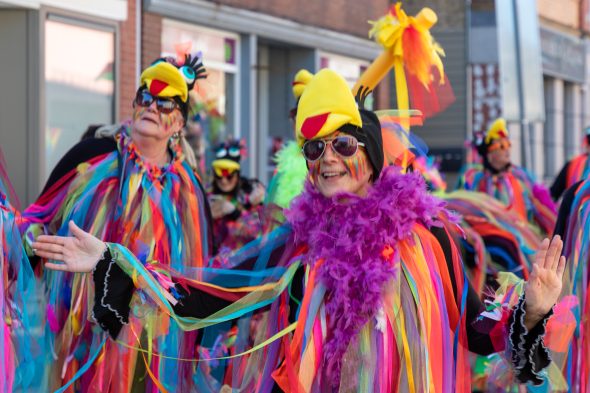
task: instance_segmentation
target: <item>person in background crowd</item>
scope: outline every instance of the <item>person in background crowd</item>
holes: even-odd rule
[[[483,161],[483,165],[475,165],[467,168],[465,172],[459,178],[457,189],[462,189],[486,193],[503,203],[507,209],[515,212],[518,216],[536,226],[543,237],[552,233],[555,223],[557,209],[551,198],[548,190],[542,184],[536,183],[533,177],[523,168],[512,164],[511,157],[511,144],[507,127],[504,119],[498,118],[490,127],[484,135],[477,136],[475,143],[477,150]]]
[[[217,245],[222,253],[226,250],[234,250],[253,240],[261,235],[263,226],[262,219],[262,211],[265,194],[265,187],[257,179],[249,179],[241,175],[241,159],[245,152],[245,144],[241,141],[231,139],[216,146],[213,150],[214,160],[211,165],[213,174],[213,178],[208,196],[214,222],[214,234]]]
[[[550,188],[552,198],[557,202],[564,192],[578,182],[587,178],[590,173],[590,164],[588,159],[590,152],[590,126],[585,128],[584,132],[585,134],[583,142],[584,153],[578,155],[566,163],[557,176]]]
[[[157,60],[142,72],[133,104],[133,118],[130,122],[102,128],[95,133],[101,137],[84,139],[71,149],[55,167],[39,199],[16,218],[24,238],[29,241],[41,233],[69,234],[68,222],[72,220],[86,230],[106,241],[110,240],[125,244],[130,250],[149,259],[167,260],[168,267],[191,277],[190,268],[203,266],[214,252],[209,206],[204,190],[194,168],[194,156],[181,135],[187,118],[188,93],[205,72],[199,58],[187,55],[181,59],[163,58]],[[137,348],[138,342],[148,345],[152,353],[178,357],[179,352],[194,351],[197,335],[182,332],[166,314],[153,313],[143,321],[114,312],[99,301],[93,304],[87,300],[94,289],[117,293],[129,300],[138,301],[122,270],[114,268],[93,272],[99,286],[90,286],[89,281],[76,276],[48,271],[43,272],[47,291],[46,326],[48,365],[51,369],[51,391],[67,383],[68,391],[90,391],[111,392],[152,391],[161,384],[172,391],[186,391],[191,381],[180,377],[191,365],[158,357],[149,361]],[[121,346],[113,341],[102,342],[94,321],[112,320],[121,321],[119,340],[129,347]],[[33,264],[38,260],[27,241],[27,251]],[[153,378],[145,378],[146,367]]]

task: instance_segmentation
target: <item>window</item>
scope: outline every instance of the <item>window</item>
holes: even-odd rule
[[[183,53],[201,53],[208,77],[203,80],[198,80],[194,89],[190,94],[190,117],[187,126],[187,139],[192,146],[198,159],[201,172],[206,167],[205,158],[208,153],[205,146],[212,146],[232,136],[239,137],[240,133],[236,119],[238,62],[237,55],[238,35],[193,25],[172,20],[164,19],[162,29],[162,55],[177,57]]]
[[[45,106],[46,110],[45,131],[45,179],[61,158],[79,139],[88,126],[92,124],[112,124],[114,120],[114,93],[115,31],[114,27],[86,24],[76,21],[50,15],[45,22]]]
[[[353,58],[322,52],[320,55],[320,62],[319,67],[320,69],[327,68],[332,70],[343,76],[351,88],[352,88],[362,74],[369,65],[369,62]],[[373,95],[370,93],[365,102],[365,107],[369,109],[373,109]]]

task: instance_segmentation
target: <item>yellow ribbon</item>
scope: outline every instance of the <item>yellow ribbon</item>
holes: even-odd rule
[[[136,347],[119,340],[116,340],[117,344],[129,349],[133,349],[140,352],[145,353],[165,359],[192,362],[211,361],[232,359],[250,354],[264,347],[290,333],[295,330],[298,322],[294,322],[286,328],[280,331],[268,339],[246,351],[229,356],[203,359],[185,358],[181,358],[163,355],[158,353],[149,351],[140,347]]]
[[[416,76],[426,87],[432,81],[431,67],[436,66],[441,75],[441,80],[444,75],[444,70],[439,55],[445,55],[441,48],[435,43],[429,31],[432,26],[437,22],[437,16],[431,8],[424,8],[414,17],[409,17],[401,8],[399,1],[387,14],[375,22],[370,22],[373,26],[368,35],[385,49],[363,73],[353,88],[353,92],[355,96],[362,87],[372,91],[393,67],[395,75],[397,103],[399,110],[409,110],[409,97],[405,69],[406,67],[409,73]],[[411,44],[420,49],[418,55],[423,57],[417,60],[404,57],[403,36],[409,29],[413,29],[416,34]],[[409,129],[410,121],[406,118],[401,118],[401,124],[405,130]],[[416,53],[410,53],[409,56],[416,56]]]

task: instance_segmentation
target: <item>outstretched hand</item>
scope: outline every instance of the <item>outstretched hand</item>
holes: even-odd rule
[[[69,221],[69,228],[72,235],[67,237],[57,236],[41,235],[32,243],[32,247],[36,255],[49,260],[59,261],[64,263],[57,263],[49,262],[45,263],[45,267],[55,270],[74,272],[91,272],[101,258],[106,246],[106,244],[97,238],[81,229],[72,221]]]
[[[525,288],[526,309],[525,320],[525,325],[529,330],[537,324],[551,309],[558,300],[562,289],[562,281],[564,273],[566,261],[565,257],[560,255],[564,244],[561,239],[557,234],[550,242],[548,238],[542,242],[541,247],[537,253],[534,265]]]

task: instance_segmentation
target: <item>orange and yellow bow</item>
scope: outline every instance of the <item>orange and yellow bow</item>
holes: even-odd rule
[[[437,21],[437,16],[431,8],[423,8],[415,17],[409,16],[401,9],[401,2],[392,6],[387,14],[375,22],[370,22],[373,26],[369,33],[371,38],[384,47],[384,51],[367,69],[359,79],[353,89],[355,96],[360,88],[373,90],[380,80],[393,68],[395,72],[397,102],[399,110],[409,110],[409,98],[405,70],[417,78],[427,90],[434,79],[431,68],[435,67],[439,71],[441,83],[444,83],[444,69],[440,56],[444,56],[444,51],[434,40],[429,30]],[[404,120],[402,124],[406,130],[409,125],[409,120]]]

